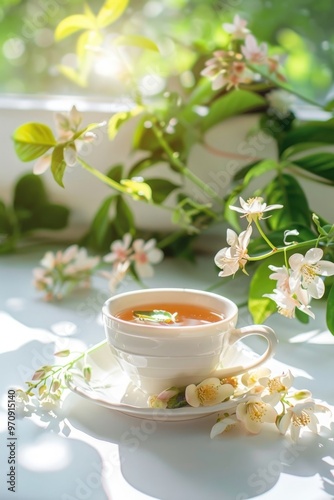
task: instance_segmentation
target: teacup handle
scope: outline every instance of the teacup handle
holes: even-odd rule
[[[264,363],[273,356],[278,342],[276,335],[273,329],[264,325],[251,325],[230,331],[227,345],[224,350],[225,350],[240,340],[251,335],[258,335],[264,337],[268,343],[266,351],[258,358],[255,361],[251,362],[247,365],[241,365],[219,369],[214,371],[211,375],[219,378],[235,376],[253,369],[256,368]]]

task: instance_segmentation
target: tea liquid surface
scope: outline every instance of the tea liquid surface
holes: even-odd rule
[[[210,323],[219,321],[224,318],[223,314],[217,312],[201,306],[191,304],[173,303],[153,303],[151,304],[139,305],[132,309],[126,309],[117,314],[117,317],[126,321],[135,322],[139,322],[152,325],[156,324],[170,326],[192,326]]]

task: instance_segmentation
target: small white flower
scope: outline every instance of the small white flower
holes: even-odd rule
[[[277,281],[276,288],[281,291],[285,293],[287,292],[289,293],[291,292],[289,282],[290,278],[290,274],[288,269],[283,265],[282,267],[277,267],[269,264],[268,268],[275,272],[271,274],[270,273],[269,278]]]
[[[210,438],[212,439],[226,431],[228,431],[232,428],[236,426],[238,423],[238,421],[235,415],[231,416],[221,417],[218,417],[216,424],[212,427],[210,434]]]
[[[277,413],[275,409],[269,404],[264,402],[260,397],[256,396],[249,396],[246,402],[239,403],[236,409],[236,415],[238,420],[242,421],[248,431],[255,434],[259,433],[264,422],[265,423],[273,423],[276,421]]]
[[[242,384],[247,387],[251,388],[255,386],[259,383],[259,380],[270,376],[272,371],[268,368],[263,366],[248,372],[242,375],[241,380]],[[261,386],[261,390],[265,389]]]
[[[130,266],[130,261],[128,260],[123,262],[115,262],[111,272],[105,271],[100,271],[100,275],[108,280],[108,284],[110,292],[115,292],[118,287],[125,277],[127,273]]]
[[[277,209],[283,208],[283,205],[278,204],[270,205],[263,203],[263,197],[256,197],[248,199],[247,202],[240,197],[239,200],[241,207],[230,206],[229,208],[242,214],[244,214],[240,217],[246,217],[249,224],[254,220],[259,220],[263,219],[263,215],[264,213],[272,210]]]
[[[269,102],[271,108],[276,111],[278,115],[282,118],[286,116],[291,112],[291,108],[295,101],[295,97],[291,93],[281,89],[275,89],[266,94],[266,97]]]
[[[189,405],[193,407],[206,406],[212,406],[218,404],[222,402],[234,394],[234,389],[232,385],[228,384],[221,384],[220,379],[213,377],[203,380],[199,385],[192,384],[186,387],[185,394],[185,398]]]
[[[222,270],[219,274],[219,276],[229,276],[236,273],[240,267],[244,271],[248,258],[247,249],[252,232],[252,228],[250,225],[245,231],[241,232],[239,236],[231,229],[227,229],[227,243],[231,246],[222,249],[217,253],[214,259],[217,266]]]
[[[167,401],[159,399],[160,398],[156,395],[152,395],[154,396],[149,396],[147,403],[150,408],[161,409],[166,409],[167,407]]]
[[[323,412],[325,407],[316,404],[312,399],[301,403],[297,403],[295,406],[287,408],[285,415],[278,422],[277,426],[281,434],[286,434],[287,430],[290,428],[291,437],[293,441],[297,441],[301,432],[302,428],[309,428],[312,432],[317,433],[318,431],[318,419],[313,413],[319,411]]]
[[[36,175],[40,175],[47,171],[48,169],[51,165],[51,155],[45,155],[37,159],[33,167],[33,173]]]
[[[233,39],[244,39],[249,32],[249,31],[246,27],[248,23],[237,14],[235,16],[233,20],[233,24],[231,23],[223,23],[222,27],[227,33],[231,34]]]
[[[285,230],[284,233],[284,238],[283,240],[285,245],[288,245],[286,246],[296,243],[294,242],[289,242],[287,241],[287,237],[293,235],[299,235],[299,232],[296,230]]]
[[[273,378],[264,377],[259,380],[260,384],[265,387],[263,392],[261,396],[263,401],[269,403],[274,407],[288,391],[291,387],[293,383],[294,378],[289,369],[287,373],[283,373],[281,376],[277,376]]]
[[[124,234],[124,235],[122,240],[116,240],[112,243],[110,248],[111,252],[103,257],[103,261],[113,263],[116,262],[125,262],[128,258],[131,252],[130,245],[132,240],[132,236],[128,233]]]
[[[295,310],[296,308],[308,315],[314,319],[315,317],[313,312],[311,311],[309,303],[310,301],[310,297],[306,290],[299,288],[293,294],[289,290],[283,291],[285,290],[275,289],[273,290],[274,294],[264,294],[263,297],[267,297],[277,303],[278,309],[278,313],[288,318],[295,318]]]
[[[298,253],[292,255],[289,259],[289,264],[292,270],[292,274],[290,280],[290,286],[293,291],[301,284],[303,288],[307,290],[311,297],[318,299],[323,296],[325,289],[324,283],[320,276],[330,276],[334,275],[334,263],[328,261],[322,260],[323,252],[321,248],[312,248],[306,252],[305,256]]]
[[[147,278],[152,277],[154,273],[153,268],[151,264],[156,264],[161,262],[164,255],[161,249],[156,248],[156,239],[151,239],[146,242],[142,239],[136,239],[132,245],[134,252],[131,256],[131,258],[134,262],[134,267],[137,274],[140,278]]]
[[[259,46],[256,39],[252,34],[247,34],[245,40],[245,45],[241,49],[244,56],[249,62],[257,64],[265,64],[267,61],[267,44],[263,43],[262,42]]]

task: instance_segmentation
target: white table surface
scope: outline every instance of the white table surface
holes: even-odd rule
[[[211,441],[209,434],[217,415],[181,422],[148,422],[95,404],[68,391],[61,410],[51,419],[41,411],[16,420],[16,493],[7,490],[6,477],[8,470],[7,391],[23,384],[40,365],[53,362],[53,352],[66,348],[82,350],[105,339],[100,314],[101,305],[108,294],[105,281],[95,277],[91,291],[76,293],[61,303],[45,303],[32,285],[32,268],[37,266],[46,249],[37,248],[0,258],[0,498],[20,500],[146,500],[150,499],[173,500],[238,500],[249,498],[276,500],[289,499],[318,500],[334,498],[333,430],[327,435],[305,435],[303,440],[293,446],[288,436],[283,437],[272,429],[265,429],[259,436],[230,432]],[[280,340],[275,359],[271,363],[274,369],[289,367],[296,377],[294,387],[309,389],[315,397],[333,408],[334,344],[333,337],[326,329],[323,305],[313,302],[316,319],[305,325],[274,315],[267,323],[275,329]],[[174,286],[204,289],[217,282],[217,272],[210,258],[200,257],[196,266],[182,261],[166,260],[156,268],[155,277],[145,282],[149,287]],[[215,290],[239,302],[245,298],[247,281],[237,279]],[[248,312],[242,308],[239,320],[239,326],[252,322]],[[138,288],[131,279],[127,279],[119,291]]]

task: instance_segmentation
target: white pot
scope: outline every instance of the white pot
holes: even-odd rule
[[[257,126],[258,116],[253,113],[229,119],[210,130],[206,137],[206,143],[210,146],[195,145],[189,155],[188,167],[222,197],[227,193],[232,176],[243,166],[250,162],[252,158],[276,158],[276,143],[269,137],[262,133],[250,136],[249,133]],[[0,100],[2,152],[4,162],[1,169],[0,198],[8,203],[12,198],[13,187],[19,176],[32,171],[33,162],[22,163],[16,155],[11,137],[15,129],[22,124],[30,121],[46,123],[54,130],[54,121],[53,116],[55,111],[68,111],[74,103],[84,115],[84,124],[106,120],[121,107],[113,102],[108,104],[72,97],[33,98],[5,97]],[[112,193],[111,189],[82,168],[67,168],[64,178],[65,190],[56,184],[49,171],[42,175],[52,201],[66,205],[71,209],[69,227],[65,230],[54,233],[61,237],[76,238],[85,232],[102,200]],[[82,153],[86,162],[104,172],[114,165],[120,163],[130,167],[132,163],[143,156],[141,152],[131,153],[132,135],[135,125],[132,121],[122,127],[113,142],[108,140],[106,127],[97,131],[98,137],[96,141],[86,146]],[[169,211],[140,202],[128,201],[134,211],[137,227],[147,229],[173,231],[178,229],[171,222],[171,215]],[[309,181],[303,181],[313,209],[330,219],[332,215],[326,200],[330,187],[324,186],[319,187]],[[157,165],[147,171],[147,177],[164,177],[180,184],[180,177],[165,165]],[[211,201],[198,188],[186,180],[185,187],[190,196],[200,202],[207,203]],[[168,204],[173,204],[174,200],[172,195]],[[256,187],[256,183],[250,187],[252,192]],[[212,232],[217,234],[216,227]]]

